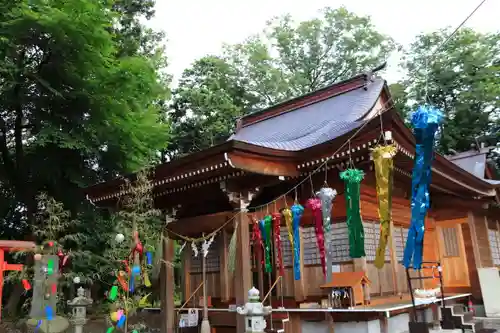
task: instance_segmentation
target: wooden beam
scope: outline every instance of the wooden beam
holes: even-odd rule
[[[174,271],[173,267],[174,255],[174,241],[168,238],[167,232],[164,233],[163,250],[163,257],[161,277],[162,279],[162,293],[161,297],[162,319],[162,333],[174,333],[175,329],[175,313],[174,294],[175,290],[174,285]]]
[[[473,212],[469,211],[468,216],[468,223],[470,230],[471,234],[474,259],[476,264],[476,268],[481,268],[482,266],[480,255],[479,247],[477,241],[478,241],[477,234],[475,226],[475,221],[474,217]]]

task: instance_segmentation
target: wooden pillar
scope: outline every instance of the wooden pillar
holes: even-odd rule
[[[183,301],[187,301],[191,295],[192,291],[191,286],[191,264],[192,258],[191,249],[189,248],[185,248],[182,252],[182,272],[183,270],[182,279]]]
[[[297,302],[301,302],[305,300],[307,296],[307,291],[304,285],[305,276],[304,273],[304,251],[303,232],[303,228],[299,226],[299,234],[300,250],[301,248],[300,255],[300,266],[299,264],[301,275],[301,279],[296,281],[294,277],[294,291],[295,299]],[[293,266],[292,269],[293,271]]]
[[[175,290],[174,285],[174,272],[173,263],[175,254],[174,253],[174,241],[168,238],[167,232],[165,230],[163,244],[163,258],[161,274],[162,296],[161,294],[162,316],[162,333],[174,333],[175,329],[175,313],[174,294]]]
[[[393,285],[394,295],[397,295],[401,293],[401,291],[400,287],[398,283],[398,274],[399,264],[397,258],[396,248],[394,238],[395,238],[394,231],[394,224],[392,220],[391,219],[389,228],[390,232],[389,242],[388,243],[390,255],[390,262],[393,280]]]
[[[236,306],[243,306],[248,300],[248,292],[252,286],[252,282],[250,250],[250,236],[248,218],[245,207],[239,215],[238,220],[239,225],[237,229],[237,240],[236,261],[236,265],[234,283],[234,287],[236,302]],[[237,333],[245,333],[245,317],[241,315],[237,315]]]
[[[289,321],[285,326],[285,332],[290,333],[302,333],[302,329],[301,322],[300,313],[289,313]]]
[[[473,213],[469,211],[468,214],[468,224],[470,229],[472,245],[473,249],[473,254],[476,266],[476,268],[481,268],[482,264],[480,254],[478,243],[478,239],[476,230],[475,225],[475,221]]]
[[[229,236],[225,230],[222,230],[221,234],[221,238],[219,244],[220,268],[220,281],[221,299],[223,302],[227,302],[231,299],[230,291],[230,287],[232,275],[229,271],[229,259],[228,255],[229,243],[230,241]]]

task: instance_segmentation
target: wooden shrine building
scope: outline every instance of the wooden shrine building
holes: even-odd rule
[[[283,318],[289,318],[284,331],[297,333],[311,331],[311,320],[317,325],[329,325],[336,333],[374,321],[380,332],[403,332],[409,327],[390,320],[410,311],[405,269],[401,263],[410,220],[411,178],[415,148],[414,136],[395,109],[385,80],[369,72],[244,117],[238,121],[235,134],[224,143],[155,167],[153,180],[156,205],[170,214],[173,220],[167,227],[170,238],[182,240],[178,235],[198,237],[224,226],[215,239],[206,258],[206,286],[210,301],[209,318],[211,326],[217,332],[244,332],[243,318],[230,309],[245,303],[248,290],[254,285],[264,296],[279,275],[274,264],[272,274],[263,273],[263,265],[252,256],[251,237],[252,221],[294,203],[295,198],[304,205],[305,201],[326,182],[338,192],[332,211],[333,272],[363,272],[366,276],[365,299],[362,305],[344,308],[328,308],[325,302],[328,298],[324,280],[310,211],[306,209],[300,223],[301,280],[293,280],[292,251],[284,222],[281,228],[281,246],[285,275],[271,294],[272,308],[285,307],[273,315],[273,327],[279,329]],[[458,299],[472,295],[477,303],[482,301],[477,268],[500,265],[500,232],[497,206],[499,181],[495,181],[486,170],[486,154],[485,149],[454,158],[437,155],[432,167],[431,206],[427,217],[424,245],[424,260],[441,261],[445,294]],[[375,178],[370,153],[372,148],[381,143],[384,134],[397,148],[393,186],[391,238],[384,267],[379,270],[373,264],[380,234]],[[344,185],[338,174],[351,163],[366,173],[361,185],[361,212],[365,235],[366,257],[355,259],[349,258]],[[194,257],[189,245],[182,251],[182,299],[187,300],[196,292],[189,307],[198,307],[201,294],[202,270],[200,256]],[[124,194],[121,179],[89,187],[86,191],[90,200],[98,206],[113,207]],[[166,267],[166,288],[162,292],[169,333],[174,326],[173,269]],[[234,231],[237,237],[235,272],[229,270],[229,243]],[[423,281],[419,288],[434,288],[438,282],[433,279]],[[173,246],[171,241],[164,251],[166,260],[173,259]],[[319,167],[319,171],[293,191],[289,190]]]

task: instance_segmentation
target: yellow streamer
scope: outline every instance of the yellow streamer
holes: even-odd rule
[[[143,281],[145,286],[147,287],[151,287],[151,283],[149,277],[149,276],[146,270],[144,270],[143,273]]]
[[[151,294],[152,293],[150,293],[146,295],[140,299],[139,303],[139,307],[142,308],[146,307],[152,304],[148,301],[148,299]]]
[[[282,214],[285,220],[286,225],[288,234],[289,242],[290,240],[291,247],[293,250],[294,242],[293,236],[292,221],[292,213],[290,209],[286,208],[282,210]]]
[[[377,250],[374,264],[379,269],[383,268],[385,261],[385,253],[390,234],[391,211],[392,201],[393,173],[394,166],[393,159],[397,151],[396,147],[393,145],[388,145],[386,146],[378,146],[373,149],[372,153],[372,157],[375,166],[376,184],[376,189],[378,201],[378,210],[380,222],[380,238]]]

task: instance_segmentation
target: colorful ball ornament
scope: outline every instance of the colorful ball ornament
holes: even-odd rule
[[[119,316],[118,312],[112,312],[110,315],[110,317],[113,322],[117,322],[119,320]]]
[[[123,234],[119,233],[115,236],[115,241],[118,243],[120,243],[124,241],[125,237]]]

